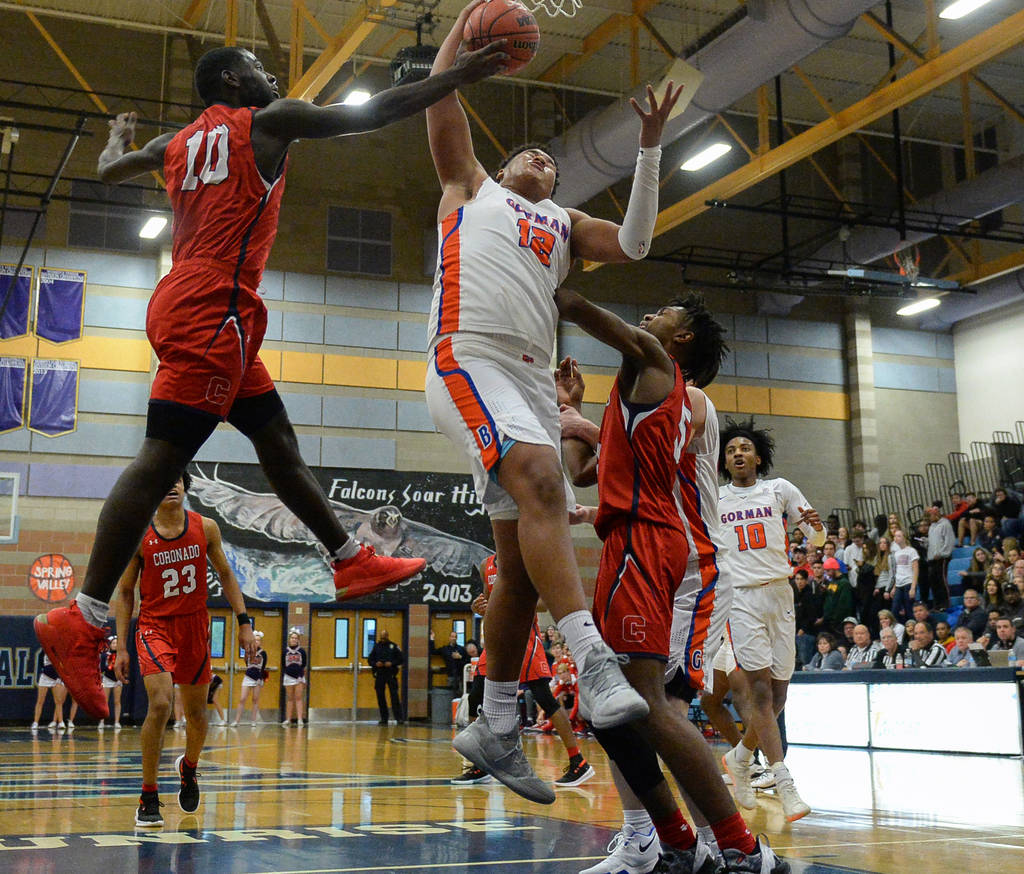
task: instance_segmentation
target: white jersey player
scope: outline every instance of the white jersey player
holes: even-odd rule
[[[792,572],[788,559],[788,527],[796,521],[812,543],[820,546],[825,540],[824,525],[796,486],[784,479],[757,479],[771,469],[774,444],[767,431],[755,428],[752,421],[737,424],[730,421],[723,435],[720,469],[730,482],[720,489],[718,508],[720,522],[729,545],[734,588],[730,625],[732,649],[739,671],[732,674],[729,682],[744,693],[744,723],[748,728],[741,742],[722,758],[733,780],[738,803],[749,808],[757,806],[749,776],[754,748],[760,745],[768,760],[787,819],[794,822],[811,811],[800,797],[783,759],[782,741],[776,720],[784,707],[788,685],[795,663],[795,623],[793,594],[788,580]]]
[[[455,746],[466,758],[526,798],[552,804],[555,792],[532,772],[519,744],[517,698],[520,668],[539,593],[579,663],[580,707],[597,727],[610,727],[646,715],[648,706],[626,681],[613,652],[602,642],[588,610],[575,560],[566,507],[574,506],[562,469],[555,390],[549,369],[558,315],[553,296],[574,258],[621,263],[647,255],[656,218],[661,133],[680,92],[670,82],[661,102],[648,87],[647,110],[632,102],[640,120],[640,150],[632,193],[621,225],[558,207],[551,199],[557,180],[556,162],[542,148],[526,147],[511,152],[492,180],[475,156],[468,119],[456,94],[435,103],[427,112],[428,142],[443,191],[439,206],[439,266],[432,309],[426,399],[434,424],[469,456],[478,496],[491,518],[500,573],[485,616],[489,661],[481,717],[456,737]],[[474,0],[461,13],[439,49],[431,73],[437,76],[453,65],[470,12],[481,3]]]

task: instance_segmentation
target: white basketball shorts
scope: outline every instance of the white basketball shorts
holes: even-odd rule
[[[788,580],[782,579],[760,586],[749,587],[735,586],[730,622],[733,650],[738,667],[748,671],[770,668],[773,679],[787,681],[791,678],[795,665],[795,621],[793,595]]]

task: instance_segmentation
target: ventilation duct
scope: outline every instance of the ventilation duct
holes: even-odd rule
[[[725,32],[684,59],[706,75],[688,109],[667,124],[662,143],[669,144],[829,42],[848,33],[858,17],[877,4],[878,0],[766,0],[752,5],[749,13]],[[567,206],[578,206],[622,178],[632,174],[635,164],[639,124],[628,98],[590,114],[548,145],[560,165],[559,202]],[[643,101],[644,87],[640,87],[632,95]]]

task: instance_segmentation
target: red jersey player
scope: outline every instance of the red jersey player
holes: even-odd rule
[[[98,719],[109,712],[95,668],[109,599],[160,501],[220,421],[227,420],[250,439],[272,488],[333,555],[334,579],[338,600],[369,594],[417,574],[425,565],[424,560],[378,556],[350,539],[300,455],[297,438],[272,381],[258,354],[268,319],[257,289],[276,232],[289,146],[296,139],[333,137],[372,130],[418,112],[464,83],[473,82],[499,71],[507,60],[501,41],[464,55],[445,75],[381,92],[361,106],[333,105],[322,107],[296,99],[279,99],[276,77],[265,71],[255,55],[240,47],[215,48],[202,56],[195,68],[195,86],[207,109],[183,131],[158,136],[136,151],[126,151],[135,134],[135,113],[124,113],[112,120],[109,140],[98,161],[98,175],[104,183],[118,183],[147,172],[163,172],[174,213],[173,267],[156,288],[147,315],[147,334],[160,360],[148,411],[146,437],[141,450],[116,483],[102,509],[82,591],[70,607],[56,609],[36,618],[36,635],[73,696]]]
[[[537,620],[535,616],[522,663],[519,680],[520,687],[529,690],[537,704],[547,716],[567,751],[569,762],[563,774],[553,782],[556,787],[571,787],[579,785],[593,777],[595,772],[581,752],[566,711],[555,699],[551,689],[551,669],[546,657]],[[481,564],[480,571],[485,587],[484,593],[473,601],[473,610],[480,615],[486,614],[488,600],[498,576],[496,556],[492,555]],[[485,647],[480,655],[469,697],[470,717],[475,718],[482,703],[487,651]],[[456,785],[486,782],[490,776],[474,764],[469,764],[461,775],[450,780]]]
[[[191,480],[186,472],[165,496],[120,581],[115,606],[118,638],[126,641],[139,585],[140,608],[135,647],[149,703],[141,734],[142,760],[142,790],[134,824],[143,828],[163,825],[157,791],[158,766],[175,683],[183,699],[187,717],[185,752],[175,762],[180,781],[179,804],[182,810],[192,814],[200,803],[196,767],[207,733],[207,693],[211,678],[209,628],[207,601],[207,559],[212,563],[220,579],[225,597],[239,618],[239,643],[251,654],[257,646],[238,583],[222,550],[220,530],[214,521],[184,509],[184,498]],[[129,659],[126,647],[119,647],[114,670],[124,683],[128,678]]]
[[[560,315],[622,353],[623,358],[601,424],[599,453],[581,439],[568,438],[562,448],[575,485],[598,484],[599,506],[594,528],[604,542],[595,590],[593,614],[606,641],[616,653],[629,657],[623,673],[649,705],[649,715],[633,723],[610,729],[594,728],[598,738],[652,818],[662,845],[684,854],[679,869],[701,874],[718,870],[717,861],[684,820],[650,750],[652,745],[713,831],[730,870],[780,874],[790,869],[784,861],[777,864],[768,844],[756,842],[721,780],[714,756],[700,732],[665,695],[665,666],[669,656],[674,601],[687,573],[689,545],[678,481],[684,451],[694,429],[702,429],[707,412],[702,391],[687,388],[685,374],[701,365],[701,356],[710,352],[707,310],[697,296],[663,307],[636,327],[563,287],[555,296]],[[566,359],[556,373],[560,401],[567,402],[576,362]],[[613,870],[600,864],[587,871],[596,873]],[[698,574],[692,583],[700,589],[705,583]]]

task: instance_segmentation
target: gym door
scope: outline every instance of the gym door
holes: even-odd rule
[[[355,718],[355,671],[358,660],[357,631],[357,610],[315,609],[312,610],[309,658],[309,708],[311,717],[320,720],[350,720]]]
[[[385,629],[388,633],[391,641],[401,647],[407,659],[404,639],[405,623],[405,614],[395,611],[361,610],[357,612],[358,628],[358,669],[355,676],[356,719],[377,719],[379,715],[373,674],[367,658],[374,645],[377,635]],[[404,709],[406,684],[405,677],[405,665],[399,673],[399,688]]]
[[[458,643],[464,647],[467,640],[473,637],[473,612],[444,611],[431,613],[430,627],[436,637],[433,646],[439,648],[447,645],[451,632],[455,631],[458,636]],[[447,686],[448,679],[443,658],[439,656],[431,656],[431,688],[443,688]]]

